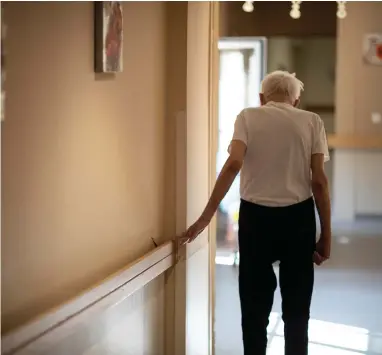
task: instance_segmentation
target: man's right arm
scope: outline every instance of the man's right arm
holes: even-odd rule
[[[311,158],[312,184],[312,190],[319,215],[321,227],[321,237],[319,242],[320,250],[316,250],[325,258],[330,258],[331,234],[331,206],[328,180],[324,168],[324,154],[313,154]]]

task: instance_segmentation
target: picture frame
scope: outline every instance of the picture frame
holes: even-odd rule
[[[0,116],[1,114],[0,122],[4,121],[5,115],[5,101],[6,93],[5,89],[6,71],[5,67],[6,63],[6,50],[5,46],[6,30],[7,29],[5,23],[4,18],[4,14],[3,1],[1,4],[1,111]]]
[[[382,33],[373,33],[371,34],[367,34],[364,36],[363,51],[363,58],[365,63],[371,65],[382,65]]]
[[[123,15],[122,2],[118,1],[100,1],[94,3],[95,27],[95,51],[94,55],[95,59],[94,67],[96,73],[117,73],[123,71]]]

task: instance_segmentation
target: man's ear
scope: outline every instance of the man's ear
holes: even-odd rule
[[[266,101],[263,93],[261,93],[259,94],[260,100],[261,105],[265,105],[266,103]]]
[[[300,103],[300,98],[296,100],[295,101],[293,106],[295,107],[299,107]]]

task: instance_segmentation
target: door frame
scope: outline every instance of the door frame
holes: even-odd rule
[[[254,48],[250,43],[254,41],[259,41],[261,46],[261,50],[263,57],[261,70],[265,76],[267,69],[267,37],[261,36],[252,36],[250,37],[223,37],[219,38],[218,43],[218,49],[250,49]]]
[[[208,2],[188,2],[187,25],[187,83],[186,114],[180,114],[177,121],[178,145],[181,149],[178,161],[179,168],[185,170],[185,176],[177,175],[178,192],[185,193],[186,199],[178,204],[177,209],[184,212],[187,227],[191,225],[200,214],[208,200],[216,180],[217,127],[219,55],[218,49],[219,29],[219,2],[214,1]],[[215,264],[216,244],[215,246],[216,223],[214,218],[209,227],[192,243],[183,248],[177,249],[177,262],[174,268],[175,272],[175,305],[174,312],[175,320],[174,339],[174,355],[214,355]],[[179,225],[183,224],[182,218],[179,218]],[[183,161],[187,162],[184,167]]]
[[[218,115],[219,109],[218,103],[219,93],[219,81],[220,63],[219,43],[220,39],[219,35],[220,13],[220,3],[212,0],[211,4],[210,23],[210,56],[209,60],[210,74],[209,83],[210,97],[209,107],[210,111],[209,128],[209,194],[211,194],[216,181],[217,165],[217,159],[219,132],[219,119]],[[210,345],[209,354],[215,355],[215,315],[216,293],[216,283],[215,279],[216,273],[216,265],[215,261],[216,251],[216,235],[217,228],[216,217],[214,217],[209,227],[209,287],[210,291],[209,300],[209,315],[210,323],[209,327],[210,335]]]

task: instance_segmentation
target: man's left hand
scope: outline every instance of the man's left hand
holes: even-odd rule
[[[185,243],[190,243],[196,239],[204,230],[208,225],[210,223],[210,219],[201,216],[193,225],[189,227],[185,233],[179,238],[179,244],[182,245],[187,244]]]
[[[319,266],[323,264],[323,263],[328,259],[324,257],[316,251],[315,251],[313,255],[313,262],[317,265]]]

